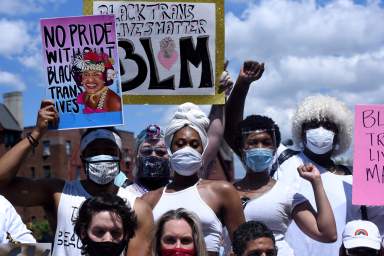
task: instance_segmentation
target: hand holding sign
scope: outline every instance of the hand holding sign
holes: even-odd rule
[[[225,95],[227,96],[230,94],[232,87],[234,83],[228,71],[227,72],[228,61],[229,60],[227,60],[224,65],[224,70],[222,74],[221,75],[219,83],[219,88],[218,92],[221,93],[225,91]]]
[[[262,75],[264,71],[264,63],[259,64],[258,62],[254,61],[245,61],[240,71],[239,75],[238,80],[244,83],[250,84],[251,83],[261,78]]]
[[[47,129],[49,124],[56,126],[58,122],[59,118],[58,112],[56,111],[53,100],[42,100],[40,110],[38,111],[38,115],[36,124],[36,128],[34,130],[34,138],[38,140]]]

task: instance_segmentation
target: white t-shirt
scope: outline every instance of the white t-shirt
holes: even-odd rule
[[[292,210],[298,205],[308,200],[300,194],[297,193],[291,188],[284,183],[277,181],[275,185],[268,191],[259,197],[249,200],[244,209],[244,213],[246,221],[253,220],[259,221],[265,224],[274,234],[276,241],[276,245],[278,248],[278,256],[293,256],[294,254],[289,244],[285,240],[285,234],[289,225],[292,220]]]
[[[74,223],[78,215],[78,211],[82,203],[91,196],[80,183],[79,179],[74,181],[66,182],[61,195],[57,215],[57,224],[52,255],[53,256],[62,256],[66,255],[71,256],[81,256],[81,249],[82,244],[80,240],[74,232]],[[120,187],[117,194],[121,198],[125,199],[128,206],[133,208],[135,200],[137,196],[130,193],[126,190]]]
[[[23,243],[36,243],[36,241],[32,235],[30,230],[28,230],[13,206],[6,198],[0,195],[0,243],[7,243],[9,242],[7,238],[7,232],[9,233],[12,239],[18,242]]]
[[[294,250],[297,256],[313,256],[338,255],[340,246],[342,241],[342,234],[346,222],[360,218],[360,206],[353,206],[351,201],[352,197],[352,175],[337,175],[333,174],[322,167],[314,163],[301,152],[300,154],[293,156],[284,162],[280,167],[278,171],[275,175],[278,179],[287,184],[291,184],[292,188],[299,192],[309,200],[314,209],[316,209],[316,205],[314,197],[313,189],[310,183],[300,177],[297,171],[297,167],[304,163],[306,164],[311,163],[316,165],[320,172],[324,188],[333,211],[336,222],[338,238],[336,242],[332,243],[322,243],[314,240],[307,236],[299,229],[294,222],[290,225],[286,234],[286,239]]]

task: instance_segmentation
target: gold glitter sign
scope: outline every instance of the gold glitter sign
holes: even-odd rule
[[[212,0],[190,1],[113,1],[84,0],[84,14],[114,14],[116,19],[116,28],[118,40],[119,55],[121,70],[121,81],[124,104],[179,104],[187,101],[199,104],[224,104],[224,95],[218,93],[218,83],[224,64],[224,13],[223,0],[217,1]]]

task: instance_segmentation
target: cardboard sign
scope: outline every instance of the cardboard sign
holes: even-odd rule
[[[354,160],[353,173],[353,195],[352,200],[353,204],[380,205],[384,205],[384,199],[383,195],[384,189],[384,105],[356,105],[355,110]]]
[[[114,15],[100,15],[98,16],[89,16],[46,19],[40,21],[41,28],[44,64],[47,80],[47,98],[53,99],[60,117],[57,129],[83,128],[105,126],[123,125],[121,89],[117,45]]]
[[[180,1],[113,1],[84,0],[84,14],[114,14],[116,18],[117,32],[121,70],[122,87],[124,98],[124,103],[131,104],[149,103],[164,104],[177,104],[189,101],[199,104],[217,104],[224,103],[224,93],[218,94],[216,85],[223,70],[224,16],[222,0]]]

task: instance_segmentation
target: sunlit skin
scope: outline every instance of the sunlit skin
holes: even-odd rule
[[[84,71],[82,74],[82,82],[81,82],[85,89],[88,94],[93,94],[97,92],[102,89],[105,85],[104,76],[103,72],[98,71],[94,71],[90,70],[91,71]]]
[[[161,248],[164,249],[182,248],[183,249],[194,249],[194,245],[192,233],[192,230],[189,224],[183,219],[174,219],[168,221],[164,224],[164,228],[163,233],[161,237]]]
[[[203,152],[203,148],[200,137],[197,131],[187,126],[182,128],[175,133],[173,138],[171,147],[171,151],[174,152],[187,146],[189,146],[194,149],[198,151],[201,155]]]
[[[246,246],[246,248],[242,256],[245,256],[252,255],[252,252],[259,252],[261,256],[269,256],[276,255],[276,253],[274,254],[270,254],[275,251],[275,247],[273,242],[271,238],[265,237],[261,237],[256,239],[255,239],[248,242]]]
[[[112,242],[117,243],[123,240],[124,236],[124,231],[122,221],[120,217],[115,213],[107,211],[102,211],[94,214],[89,226],[86,232],[89,238],[90,239],[95,242]]]
[[[159,157],[164,159],[168,159],[169,158],[164,139],[152,139],[150,140],[145,140],[140,146],[138,152],[138,156],[152,156]]]

